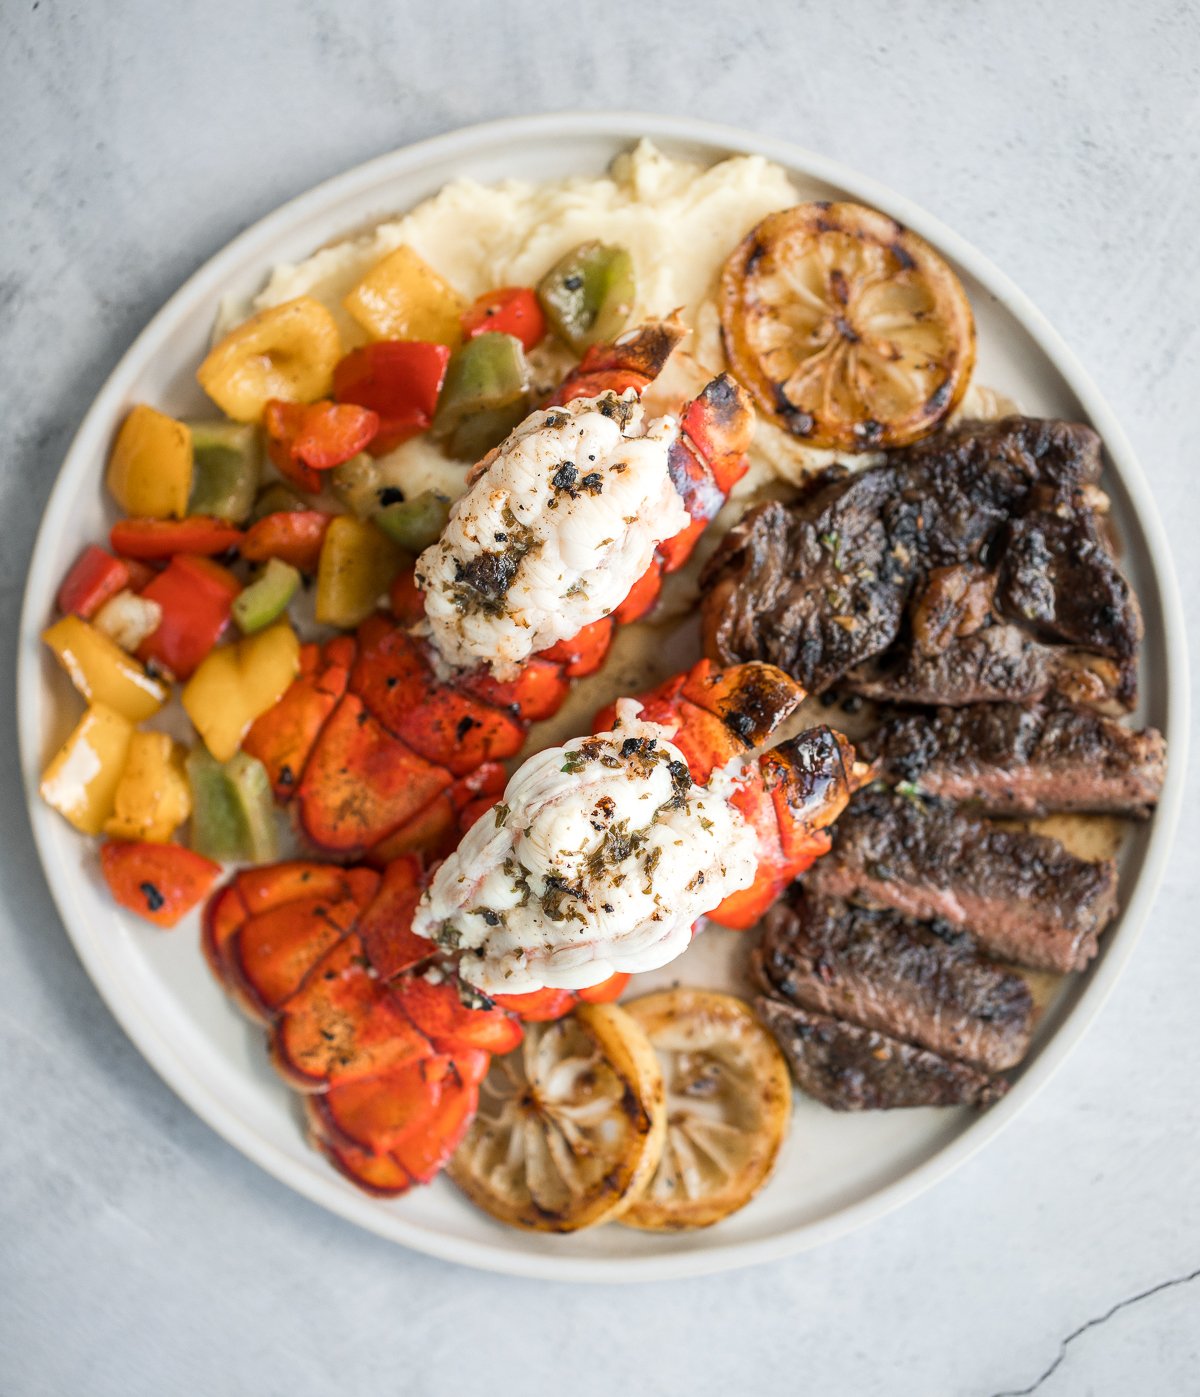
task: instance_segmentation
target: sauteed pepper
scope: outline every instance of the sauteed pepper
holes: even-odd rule
[[[232,614],[240,630],[245,634],[250,634],[261,630],[279,618],[286,610],[301,583],[300,571],[278,558],[270,558],[260,575],[243,590],[233,602]]]
[[[330,521],[321,551],[317,577],[316,618],[320,623],[349,628],[356,626],[374,611],[382,594],[386,592],[403,562],[403,558],[395,544],[372,523],[341,514]]]
[[[228,762],[218,762],[203,747],[197,746],[187,756],[186,767],[193,805],[190,843],[195,851],[209,858],[233,862],[267,862],[278,856],[278,837],[270,780],[261,761],[243,752],[236,753]]]
[[[161,681],[149,675],[138,661],[87,622],[74,614],[62,618],[43,633],[43,638],[84,698],[91,703],[100,703],[120,713],[132,723],[140,722],[156,714],[167,700],[168,690]]]
[[[434,491],[426,491],[410,499],[388,504],[373,515],[373,522],[400,547],[415,557],[439,538],[449,519],[450,502],[446,496]]]
[[[221,872],[219,865],[179,845],[117,841],[103,845],[100,854],[102,872],[115,900],[144,919],[164,928],[172,927],[205,897]]]
[[[542,340],[546,332],[545,317],[535,291],[525,287],[506,287],[489,292],[478,298],[462,318],[464,338],[469,340],[482,333],[493,332],[508,334],[520,340],[525,351],[530,351]]]
[[[477,461],[512,430],[527,413],[530,378],[520,341],[511,335],[487,331],[471,339],[452,356],[432,427],[435,434],[442,438],[449,453],[459,459]]]
[[[44,800],[84,834],[97,835],[113,811],[115,795],[125,764],[135,727],[125,716],[102,704],[94,703],[88,709],[43,774],[39,790]]]
[[[218,761],[226,761],[233,756],[254,720],[279,700],[299,670],[299,642],[287,621],[279,621],[266,630],[212,651],[198,667],[182,692],[182,704],[209,750]]]
[[[144,661],[151,661],[181,680],[187,678],[215,646],[230,619],[232,602],[241,589],[237,579],[224,568],[208,559],[184,554],[174,557],[166,569],[151,580],[143,590],[142,597],[155,602],[163,609],[159,626],[137,650],[138,657]]]
[[[189,815],[192,803],[184,767],[184,748],[167,734],[160,732],[135,732],[131,739],[127,759],[115,792],[113,814],[105,821],[104,832],[114,838],[156,843],[165,843]]]
[[[58,609],[64,613],[73,613],[89,620],[106,602],[130,585],[130,571],[124,560],[116,558],[100,547],[89,545],[69,571],[60,588],[57,598]]]
[[[140,403],[132,409],[119,431],[109,461],[106,483],[114,499],[127,514],[154,519],[180,518],[187,513],[192,480],[193,452],[191,433],[187,425]]]
[[[633,309],[636,287],[632,258],[623,247],[593,241],[583,243],[568,253],[543,277],[538,287],[538,298],[552,328],[577,354],[597,343],[614,339],[627,324]]]
[[[247,520],[253,507],[261,473],[262,451],[262,436],[254,425],[223,422],[195,422],[190,424],[193,450],[193,465],[191,489],[187,511],[190,515],[206,515],[241,525]]]
[[[374,410],[380,418],[378,431],[367,448],[375,457],[390,452],[406,440],[430,428],[452,353],[446,344],[411,340],[382,342],[361,347],[344,356],[333,372],[334,395],[340,402],[357,404]]]

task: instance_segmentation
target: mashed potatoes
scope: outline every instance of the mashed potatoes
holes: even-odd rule
[[[508,181],[492,187],[457,179],[404,216],[384,222],[367,234],[323,249],[299,264],[278,266],[251,309],[261,309],[305,294],[317,298],[335,315],[347,346],[362,342],[363,332],[343,310],[342,299],[372,266],[402,243],[410,246],[464,296],[471,298],[502,285],[534,285],[565,252],[590,238],[620,244],[631,252],[638,281],[634,320],[665,315],[680,307],[693,333],[670,370],[670,387],[688,393],[726,367],[714,294],[721,265],[740,239],[768,213],[793,205],[799,197],[784,169],[756,156],[733,157],[708,168],[671,157],[644,141],[615,161],[608,176],[543,183]],[[464,489],[466,467],[451,461],[426,437],[404,444],[385,461],[386,477],[408,493],[434,487],[455,497]],[[791,481],[835,457],[797,444],[776,428],[760,421],[749,474],[735,493],[743,498],[777,477]],[[568,363],[551,349],[534,363],[553,383]]]

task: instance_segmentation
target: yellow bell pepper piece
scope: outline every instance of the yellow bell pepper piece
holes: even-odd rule
[[[134,729],[133,725],[125,716],[97,702],[89,707],[72,733],[43,773],[40,789],[43,799],[85,835],[98,835],[113,810],[115,794],[124,769]]]
[[[115,838],[151,842],[168,842],[174,832],[191,813],[191,796],[184,766],[186,750],[164,732],[135,732],[132,737],[124,770],[116,788],[113,813],[104,824],[104,833]]]
[[[46,630],[42,637],[79,691],[89,703],[100,703],[115,710],[131,722],[137,723],[157,714],[169,697],[169,686],[149,675],[140,663],[92,625],[76,615],[67,615]]]
[[[315,613],[317,622],[351,629],[369,616],[397,574],[406,557],[401,550],[372,523],[347,515],[333,517],[326,530],[318,563]]]
[[[407,245],[401,245],[379,262],[345,298],[343,304],[349,315],[375,340],[418,340],[445,344],[454,349],[462,340],[461,316],[467,307],[465,300],[431,267]]]
[[[193,473],[193,448],[191,431],[185,424],[143,404],[134,407],[125,419],[114,443],[106,475],[107,487],[119,506],[129,515],[150,518],[184,517],[187,513]]]
[[[200,385],[226,415],[240,422],[260,422],[267,402],[274,399],[307,404],[331,393],[333,370],[342,353],[340,336],[332,314],[317,300],[303,296],[259,312],[227,334],[209,353],[196,373]]]
[[[280,699],[299,671],[299,642],[289,623],[282,621],[233,644],[217,647],[201,663],[183,690],[181,702],[214,759],[223,763],[233,757],[252,722]]]

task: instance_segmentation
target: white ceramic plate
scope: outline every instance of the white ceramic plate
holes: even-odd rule
[[[893,1209],[949,1172],[999,1131],[1027,1103],[1080,1037],[1128,960],[1158,884],[1181,803],[1188,707],[1181,607],[1156,506],[1124,434],[1075,358],[1027,299],[967,243],[904,199],[835,163],[787,144],[704,123],[651,116],[591,114],[524,118],[463,130],[382,157],[314,189],[249,229],[209,262],[167,303],[128,351],[89,411],[63,464],[37,539],[22,616],[18,679],[21,753],[32,823],[48,881],[70,935],[95,984],[142,1054],[204,1120],[278,1179],[331,1210],[392,1240],[447,1259],[507,1272],[561,1279],[626,1281],[711,1272],[808,1248]],[[759,1199],[717,1228],[693,1235],[653,1236],[612,1226],[574,1237],[531,1235],[500,1227],[465,1203],[444,1180],[395,1201],[374,1201],[344,1182],[304,1144],[294,1097],[268,1068],[262,1031],[247,1024],[213,981],[202,960],[194,924],[165,935],[114,908],[98,875],[91,846],[37,799],[38,773],[79,707],[38,641],[62,575],[85,543],[107,532],[101,468],[116,425],[132,402],[144,400],[181,415],[203,408],[193,377],[222,295],[252,295],[273,263],[300,260],[319,245],[415,204],[453,177],[549,179],[602,172],[616,154],[644,134],[671,152],[710,163],[730,153],[759,152],[792,172],[799,198],[853,198],[879,207],[921,233],[957,266],[976,312],[980,347],[978,380],[1012,394],[1031,413],[1089,420],[1106,440],[1106,480],[1146,620],[1143,719],[1167,733],[1172,759],[1162,802],[1153,820],[1129,837],[1122,859],[1122,911],[1094,965],[1061,998],[1006,1099],[986,1113],[928,1110],[841,1116],[801,1099],[778,1173]],[[745,943],[729,932],[702,937],[684,960],[657,978],[718,983]]]

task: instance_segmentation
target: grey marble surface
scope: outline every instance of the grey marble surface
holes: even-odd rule
[[[698,1282],[617,1289],[559,1287],[479,1275],[403,1252],[322,1213],[260,1172],[195,1119],[139,1058],[94,993],[56,917],[35,858],[19,792],[9,678],[0,762],[0,1376],[3,1394],[263,1394],[533,1392],[928,1394],[1197,1392],[1200,1380],[1200,1194],[1196,806],[1190,803],[1162,894],[1133,966],[1081,1048],[1032,1106],[994,1145],[938,1189],[866,1231],[795,1260]],[[903,3],[537,4],[210,0],[209,4],[4,0],[0,5],[0,619],[9,656],[33,531],[63,452],[90,399],[134,335],[179,282],[246,224],[321,178],[409,140],[503,113],[625,106],[715,118],[795,139],[883,179],[946,219],[1015,277],[1075,346],[1127,427],[1160,501],[1193,617],[1200,588],[1200,507],[1193,417],[1200,380],[1200,20],[1192,4]]]

